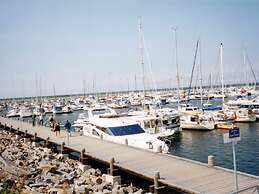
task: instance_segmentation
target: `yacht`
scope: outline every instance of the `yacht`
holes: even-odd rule
[[[186,115],[182,115],[180,121],[180,126],[182,129],[197,130],[213,130],[215,127],[215,121],[214,121],[212,116],[205,114],[184,114]]]
[[[80,128],[82,129],[85,125],[89,123],[88,114],[87,112],[82,112],[84,113],[80,113],[78,116],[77,120],[75,121],[74,122],[73,127]]]
[[[13,109],[9,111],[8,110],[6,117],[19,117],[20,116],[19,109]]]
[[[236,116],[235,121],[238,122],[255,122],[256,120],[256,116],[252,110],[250,109],[245,108],[241,108],[239,109],[235,112]]]
[[[32,117],[33,113],[33,110],[30,108],[26,107],[22,107],[19,112],[19,114],[21,118]]]
[[[101,118],[95,117],[89,119],[89,123],[83,127],[83,134],[91,137],[98,138],[116,143],[123,144],[134,147],[149,150],[155,152],[168,153],[168,147],[166,143],[147,133],[144,130],[138,123],[131,121],[122,118],[117,115],[112,118]]]
[[[178,106],[178,111],[182,114],[198,114],[202,112],[198,107],[193,106],[189,104],[182,104],[179,108]]]
[[[81,128],[82,129],[85,125],[89,123],[89,118],[94,118],[105,117],[112,117],[113,115],[117,115],[117,114],[113,109],[106,107],[96,107],[94,108],[89,108],[85,111],[84,112],[79,114],[77,120],[75,121],[74,122],[73,126],[77,128]]]
[[[175,110],[170,108],[157,109],[153,109],[151,106],[149,109],[143,110],[139,109],[131,111],[128,114],[128,118],[137,122],[145,131],[146,132],[162,140],[166,140],[172,137],[177,133],[181,132],[179,120],[180,122],[180,117],[179,112]]]
[[[55,104],[54,103],[53,108],[52,110],[53,114],[61,114],[65,112],[63,111],[62,106],[58,105],[59,104]]]

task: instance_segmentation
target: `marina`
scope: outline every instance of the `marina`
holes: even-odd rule
[[[181,1],[177,0],[153,1],[148,0],[136,1],[66,1],[22,2],[14,0],[9,2],[0,2],[0,146],[0,194],[130,194],[259,194],[259,71],[258,58],[259,48],[257,43],[259,28],[258,2],[254,0],[220,1]]]

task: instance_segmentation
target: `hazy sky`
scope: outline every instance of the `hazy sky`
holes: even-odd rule
[[[259,75],[259,2],[248,0],[198,0],[194,1],[174,0],[69,0],[0,0],[0,67],[1,71],[0,82],[0,97],[29,96],[35,96],[41,90],[42,95],[53,95],[53,84],[57,94],[76,93],[83,92],[83,80],[85,80],[86,91],[93,92],[93,80],[95,80],[95,91],[101,91],[120,90],[129,88],[134,90],[135,86],[134,77],[136,76],[138,90],[142,88],[141,77],[141,67],[139,62],[138,17],[142,17],[145,41],[152,64],[152,73],[157,87],[163,87],[176,86],[176,70],[174,54],[174,42],[171,27],[178,27],[178,52],[181,77],[181,85],[186,85],[189,79],[194,58],[195,44],[199,37],[201,41],[201,60],[204,83],[208,83],[208,76],[210,72],[215,77],[219,72],[219,46],[222,41],[224,45],[224,69],[226,80],[233,82],[252,80],[248,64],[243,66],[242,45],[246,46],[249,56],[258,77]],[[146,70],[149,65],[145,56]]]

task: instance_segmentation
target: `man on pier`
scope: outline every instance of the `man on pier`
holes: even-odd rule
[[[70,133],[71,127],[71,123],[67,120],[64,126],[67,132],[67,134],[68,132],[70,137],[71,135],[71,131]]]

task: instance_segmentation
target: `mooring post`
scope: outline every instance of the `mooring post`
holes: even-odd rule
[[[208,158],[208,167],[214,167],[214,156],[213,155],[209,155]]]
[[[45,142],[45,146],[47,147],[49,143],[50,137],[47,137],[46,141]]]
[[[110,166],[109,173],[112,177],[113,176],[114,168],[114,163],[115,161],[113,157],[112,157],[110,161]]]
[[[61,153],[62,154],[63,154],[65,142],[62,142],[61,147],[61,151],[60,149]]]
[[[160,178],[160,173],[159,172],[155,172],[154,181],[154,193],[157,194],[158,194],[159,182],[158,181]]]
[[[80,162],[83,162],[84,158],[85,150],[85,148],[83,148],[80,153]]]
[[[35,131],[34,135],[33,139],[34,139],[35,142],[37,138],[37,133]]]

